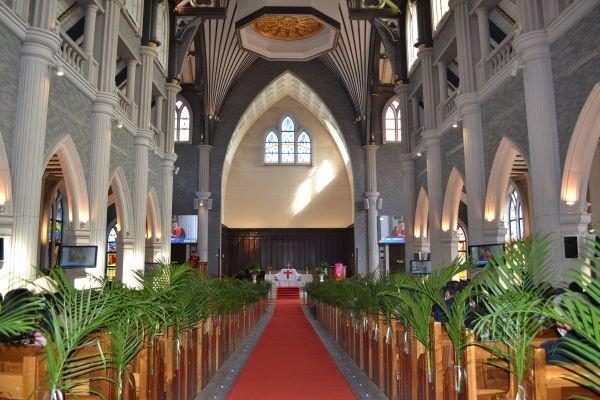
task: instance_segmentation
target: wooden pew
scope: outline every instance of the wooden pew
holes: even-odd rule
[[[0,398],[11,399],[23,399],[28,398],[32,400],[44,400],[47,396],[48,392],[48,388],[45,383],[45,374],[44,349],[38,347],[28,346],[18,346],[0,345]]]
[[[466,360],[467,383],[466,388],[467,392],[466,399],[471,400],[483,399],[484,400],[493,400],[510,396],[514,397],[515,390],[514,385],[507,371],[499,367],[491,364],[498,362],[503,363],[497,357],[476,343],[474,333],[470,333],[470,345],[466,348],[465,355]],[[493,342],[487,344],[496,345]],[[484,345],[487,343],[479,343]],[[506,367],[504,362],[503,366]]]

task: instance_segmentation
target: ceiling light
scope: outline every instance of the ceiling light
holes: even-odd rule
[[[60,77],[64,76],[64,69],[62,65],[58,65],[56,69],[56,75]]]
[[[117,120],[117,127],[118,129],[122,129],[123,128],[123,124],[121,120],[119,120],[121,119]]]
[[[417,157],[421,157],[422,153],[419,151],[416,153]]]
[[[458,122],[456,118],[455,118],[453,123],[452,126],[454,128],[458,128]]]

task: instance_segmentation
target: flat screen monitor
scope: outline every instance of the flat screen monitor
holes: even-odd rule
[[[0,261],[4,261],[4,238],[0,238]]]
[[[96,266],[97,252],[97,246],[60,246],[59,266],[63,268],[91,268]]]
[[[494,255],[499,253],[503,253],[505,244],[487,244],[485,245],[477,245],[469,246],[469,255],[473,263],[474,267],[480,268],[487,266]]]
[[[411,260],[410,264],[411,268],[411,273],[414,274],[418,275],[429,274],[432,272],[432,262],[429,260]]]
[[[197,239],[198,215],[176,215],[172,221],[171,228],[171,244],[193,244],[197,243]]]

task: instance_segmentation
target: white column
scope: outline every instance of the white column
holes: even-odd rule
[[[177,94],[182,90],[177,81],[178,80],[173,80],[173,82],[167,82],[165,85],[165,89],[167,93],[167,116],[165,132],[165,144],[164,151],[167,153],[174,153],[174,140],[173,135],[174,125],[173,127],[175,109],[177,97]]]
[[[118,35],[118,30],[120,19],[121,4],[119,0],[107,0],[105,6],[101,56],[101,66],[99,74],[99,91],[107,93],[114,93],[116,89],[115,84],[115,75]]]
[[[468,226],[469,244],[484,244],[484,213],[486,189],[485,174],[482,119],[481,112],[481,106],[476,93],[468,93],[457,96],[456,101],[462,117],[462,126],[465,166],[465,183],[467,196]]]
[[[140,93],[139,116],[139,126],[141,130],[151,130],[151,115],[152,93],[152,82],[154,65],[154,61],[157,55],[157,51],[155,47],[145,46],[141,46],[140,51],[142,56],[142,60]]]
[[[455,229],[450,229],[447,231],[441,231],[441,241],[440,245],[441,253],[441,262],[445,265],[449,265],[458,255],[458,241]]]
[[[199,181],[198,204],[198,254],[200,263],[208,263],[208,228],[209,200],[211,196],[209,184],[209,157],[212,146],[204,144],[198,145],[199,155]]]
[[[159,133],[159,139],[157,143],[160,148],[164,148],[164,140],[163,121],[163,102],[164,98],[162,95],[158,95],[155,99],[155,119],[154,124]]]
[[[489,35],[489,12],[488,8],[484,6],[479,6],[476,10],[478,24],[478,28],[480,51],[480,59],[485,60],[489,54],[491,49]]]
[[[377,188],[376,153],[379,147],[373,142],[363,147],[366,151],[367,183],[367,190],[364,194],[368,207],[367,211],[368,241],[367,245],[368,257],[368,272],[374,272],[378,269],[380,260],[379,254],[378,231],[378,214],[377,205],[379,194]]]
[[[531,182],[533,203],[533,231],[552,234],[557,246],[553,246],[553,262],[557,273],[561,273],[560,261],[562,257],[562,240],[560,236],[559,211],[560,187],[560,164],[556,114],[551,57],[546,31],[534,31],[519,35],[515,40],[514,45],[524,65],[523,74],[530,159],[529,166],[532,178]]]
[[[406,271],[408,271],[410,262],[413,258],[414,248],[414,230],[415,194],[414,171],[414,161],[411,154],[402,154],[400,157],[402,173],[402,182],[401,191],[402,197],[403,215],[405,223],[405,235],[406,240],[405,245],[405,263]]]
[[[128,60],[127,73],[127,80],[126,93],[127,97],[131,102],[132,104],[135,103],[135,96],[136,74],[137,66],[138,62],[134,59]]]
[[[473,54],[471,36],[469,9],[469,0],[454,0],[449,3],[453,10],[455,20],[457,48],[457,55],[459,67],[460,93],[467,93],[475,91],[475,79],[473,65]]]
[[[83,48],[86,53],[91,57],[93,57],[94,48],[95,34],[96,21],[97,13],[99,9],[96,3],[90,1],[85,7],[84,33],[83,44]]]
[[[435,94],[433,75],[433,64],[434,48],[420,48],[418,55],[421,65],[423,88],[424,118],[424,131],[432,130],[436,128],[435,107]]]
[[[162,201],[162,226],[163,230],[162,237],[162,246],[161,257],[166,262],[170,262],[171,258],[171,246],[170,237],[172,218],[173,183],[173,176],[174,164],[177,158],[176,154],[165,154],[161,166],[161,176],[163,192]]]
[[[22,280],[35,280],[38,259],[39,235],[40,191],[44,169],[44,151],[52,58],[54,53],[59,49],[60,38],[54,32],[32,27],[27,32],[21,50],[20,72],[17,99],[14,136],[15,140],[12,167],[13,191],[13,221],[12,256],[8,268],[9,286],[22,286]]]
[[[435,267],[439,266],[443,260],[441,250],[441,219],[443,198],[442,189],[442,162],[440,140],[439,136],[436,131],[423,131],[423,138],[426,148],[427,182],[429,205],[428,226],[429,224],[429,237],[431,253],[431,259]]]
[[[96,268],[86,271],[100,278],[104,276],[105,255],[106,251],[107,217],[108,189],[110,184],[109,179],[111,139],[114,109],[118,101],[114,94],[99,92],[94,102],[92,110],[92,124],[90,162],[90,244],[98,246]]]
[[[411,109],[411,129],[412,133],[416,132],[420,127],[419,101],[418,97],[414,96],[415,97],[411,97],[409,101]]]

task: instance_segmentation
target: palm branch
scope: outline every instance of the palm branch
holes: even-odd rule
[[[23,333],[30,332],[37,328],[44,302],[43,298],[24,293],[11,300],[6,300],[1,304],[0,311],[0,336],[12,337]]]

